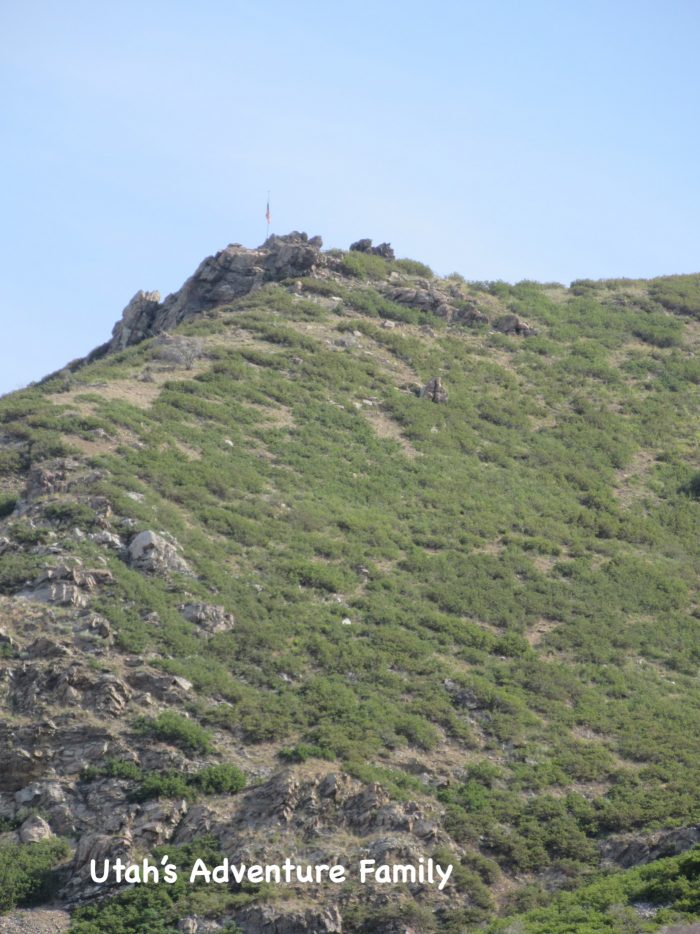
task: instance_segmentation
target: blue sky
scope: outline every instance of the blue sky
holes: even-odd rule
[[[444,274],[457,270],[468,278],[561,281],[582,277],[650,276],[700,270],[698,152],[700,148],[700,3],[692,2],[500,0],[449,2],[239,2],[232,0],[97,3],[78,0],[5,2],[0,4],[0,167],[2,175],[0,253],[0,393],[22,386],[100,344],[137,288],[175,291],[204,257],[234,241],[253,247],[263,241],[266,191],[272,189],[273,232],[302,229],[323,236],[325,245],[345,247],[362,235],[392,242],[398,254],[423,260]]]

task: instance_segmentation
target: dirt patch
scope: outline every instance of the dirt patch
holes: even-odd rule
[[[267,428],[292,428],[295,424],[292,411],[289,407],[279,403],[272,407],[265,406],[260,404],[247,402],[245,406],[258,414],[260,418],[260,427]]]
[[[627,467],[617,471],[616,481],[613,493],[623,506],[629,506],[644,495],[651,495],[648,486],[647,481],[656,459],[655,453],[644,450],[636,453]]]
[[[405,455],[412,459],[423,456],[423,453],[417,450],[403,434],[398,423],[391,418],[376,406],[371,408],[364,408],[363,412],[372,425],[377,436],[381,438],[388,438],[398,443]]]
[[[547,618],[541,616],[536,622],[525,634],[525,638],[531,647],[536,647],[540,644],[547,634],[553,631],[560,625],[560,621]]]

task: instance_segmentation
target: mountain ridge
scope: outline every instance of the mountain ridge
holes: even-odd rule
[[[519,924],[524,931],[559,930],[535,916],[561,889],[580,889],[611,865],[660,865],[674,879],[691,870],[666,860],[696,843],[700,806],[692,781],[700,756],[693,728],[700,719],[697,581],[698,475],[694,466],[700,333],[700,277],[511,285],[436,278],[427,267],[359,240],[360,250],[322,252],[320,239],[296,232],[249,251],[233,244],[203,262],[185,285],[162,302],[152,293],[136,293],[106,345],[38,385],[0,399],[0,756],[0,868],[24,853],[42,854],[55,869],[53,894],[79,934],[111,929],[131,913],[140,931],[182,930],[305,931],[463,931]],[[305,887],[124,892],[88,881],[89,860],[166,852],[190,859],[197,852],[251,861],[373,858],[395,864],[431,857],[456,866],[444,894],[421,887]],[[610,930],[621,930],[652,881],[632,875],[601,910]],[[668,885],[646,921],[649,930],[693,915]],[[40,869],[28,867],[20,889],[0,909],[47,899]]]

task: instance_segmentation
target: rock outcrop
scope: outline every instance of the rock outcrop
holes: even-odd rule
[[[518,336],[527,336],[536,334],[538,332],[516,314],[507,314],[497,319],[493,324],[494,330],[507,335],[514,334]]]
[[[440,377],[432,377],[420,391],[420,398],[426,398],[435,403],[446,403],[448,400],[448,394]]]
[[[294,232],[285,236],[271,236],[259,249],[249,250],[238,244],[232,244],[202,262],[195,272],[178,291],[166,297],[162,304],[158,292],[138,291],[123,311],[121,320],[115,325],[111,340],[99,351],[108,353],[117,351],[175,327],[183,321],[197,314],[231,302],[259,288],[265,283],[309,275],[320,261],[321,237],[309,238],[306,233]]]
[[[372,239],[368,238],[363,238],[350,245],[350,251],[361,252],[382,257],[383,259],[395,260],[395,253],[390,243],[385,242],[380,244],[376,247],[372,245]]]
[[[136,535],[129,544],[127,551],[128,562],[133,567],[139,570],[156,574],[167,574],[173,572],[184,574],[192,573],[187,563],[179,554],[176,548],[164,538],[153,531],[147,530]]]
[[[232,629],[235,624],[235,618],[222,607],[199,603],[188,603],[180,606],[179,610],[188,621],[195,623],[207,632],[214,634]]]
[[[614,863],[626,869],[649,863],[658,859],[677,855],[686,851],[700,843],[700,825],[659,831],[646,837],[633,834],[611,837],[603,841],[600,846],[600,852],[603,860]]]

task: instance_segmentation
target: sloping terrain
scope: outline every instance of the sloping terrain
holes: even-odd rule
[[[699,911],[694,855],[668,860],[700,841],[700,641],[698,637],[700,276],[516,286],[435,278],[426,266],[362,250],[321,252],[319,241],[292,234],[251,252],[235,246],[206,261],[176,296],[138,293],[108,345],[42,383],[0,399],[0,882],[0,911],[35,904],[71,911],[74,932],[133,931],[353,932],[512,931],[650,931]],[[330,884],[110,887],[89,881],[89,860],[167,855],[183,865],[201,853],[238,862],[412,863],[423,857],[456,866],[447,886]]]

